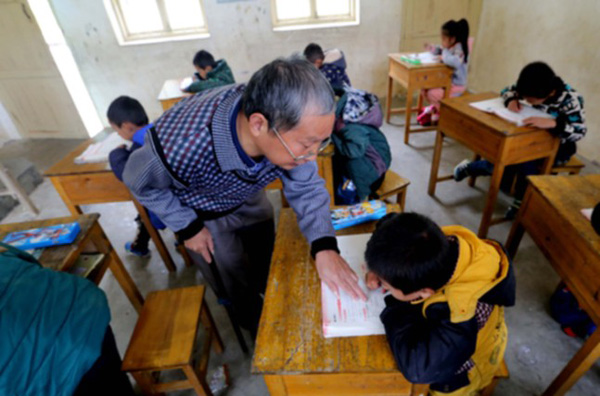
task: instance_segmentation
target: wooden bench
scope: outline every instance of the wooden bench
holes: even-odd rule
[[[554,166],[551,171],[552,174],[567,173],[571,175],[575,175],[579,174],[581,170],[586,166],[580,159],[573,155],[570,160],[566,164]]]
[[[154,292],[149,294],[144,305],[123,360],[122,369],[131,373],[138,383],[144,394],[160,394],[167,391],[187,389],[194,389],[197,395],[212,395],[205,378],[209,359],[211,343],[216,353],[223,352],[223,344],[204,299],[205,286],[195,286],[194,287],[182,288]],[[159,382],[161,371],[181,370],[187,379],[168,382]],[[202,349],[197,350],[198,327],[201,321],[205,331]],[[198,351],[199,358],[195,359]]]
[[[384,181],[375,194],[377,198],[385,201],[391,203],[388,198],[395,196],[402,212],[404,212],[408,184],[410,184],[409,180],[402,177],[393,171],[392,170],[388,170],[385,175]]]

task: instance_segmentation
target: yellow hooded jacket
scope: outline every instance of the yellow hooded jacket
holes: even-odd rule
[[[431,383],[431,395],[470,395],[489,384],[502,361],[507,340],[503,307],[514,305],[515,295],[515,281],[511,265],[500,244],[489,240],[482,240],[466,228],[458,226],[442,227],[443,233],[456,237],[458,241],[458,258],[455,270],[448,283],[427,299],[408,303],[386,300],[388,306],[381,316],[391,346],[400,370],[412,383]],[[478,329],[476,314],[479,301],[490,305],[493,309],[483,327]],[[470,370],[458,373],[461,367],[469,360],[475,365]]]

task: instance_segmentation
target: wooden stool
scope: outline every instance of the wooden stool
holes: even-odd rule
[[[585,167],[585,164],[575,156],[572,156],[569,161],[565,164],[556,166],[551,169],[551,174],[567,173],[571,175],[575,175],[579,174],[581,170]]]
[[[509,378],[509,372],[504,360],[503,360],[494,377],[491,383],[487,386],[481,391],[480,396],[490,396],[492,395],[497,384],[499,380],[505,378]]]
[[[377,197],[382,200],[390,202],[386,199],[393,196],[397,196],[397,202],[400,207],[402,212],[404,212],[405,203],[408,185],[411,184],[409,180],[402,177],[393,171],[392,170],[388,170],[385,175],[384,180],[382,184],[376,192]]]
[[[205,378],[210,352],[211,343],[217,353],[223,352],[223,344],[208,308],[203,300],[205,289],[204,285],[154,292],[148,295],[123,360],[122,369],[131,373],[144,393],[148,395],[158,395],[168,391],[194,388],[197,395],[212,395]],[[160,371],[181,370],[185,374],[186,380],[168,382],[158,382]],[[199,359],[194,363],[198,326],[201,321],[206,333]]]

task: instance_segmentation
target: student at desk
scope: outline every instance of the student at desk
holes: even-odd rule
[[[107,111],[107,117],[111,126],[123,139],[132,141],[132,145],[129,149],[123,146],[115,149],[109,154],[109,161],[111,168],[118,179],[122,181],[122,177],[125,166],[130,155],[144,144],[144,136],[152,126],[149,121],[145,111],[141,104],[136,99],[125,96],[120,96],[111,103]],[[150,236],[139,215],[134,219],[138,225],[138,230],[134,241],[126,242],[125,247],[126,251],[134,255],[141,257],[149,256],[150,252],[148,247]],[[148,211],[148,215],[153,225],[157,229],[163,229],[166,227],[154,213]]]
[[[191,84],[183,89],[186,92],[195,93],[225,85],[234,84],[235,82],[234,77],[226,61],[223,59],[215,61],[213,55],[207,51],[201,50],[196,53],[193,60],[193,64],[196,71],[192,80]]]
[[[459,96],[465,91],[467,82],[467,75],[469,55],[469,25],[465,18],[458,21],[451,20],[442,25],[441,32],[441,46],[436,46],[427,44],[426,48],[436,55],[440,55],[443,63],[453,68],[454,72],[452,76],[452,84],[450,96]],[[439,119],[440,102],[444,97],[444,88],[431,88],[433,89],[424,90],[420,93],[431,105],[424,108],[417,118],[417,122],[424,126],[436,124]]]
[[[124,181],[141,204],[156,213],[187,247],[206,279],[214,289],[219,290],[209,267],[214,256],[224,284],[243,325],[255,333],[257,328],[274,240],[273,210],[263,188],[280,177],[285,195],[297,214],[299,225],[308,241],[321,279],[335,291],[341,287],[356,297],[364,295],[357,283],[357,276],[339,254],[329,211],[329,195],[317,171],[316,157],[329,143],[333,127],[335,103],[332,89],[321,73],[303,58],[277,59],[266,65],[254,74],[247,85],[226,86],[197,94],[164,113],[146,137],[146,144],[131,155],[124,172]]]
[[[531,117],[525,120],[526,125],[548,130],[560,138],[560,145],[556,155],[554,165],[566,164],[576,152],[576,142],[583,138],[588,130],[585,124],[584,102],[583,97],[561,79],[545,62],[534,62],[525,66],[522,70],[516,84],[506,88],[501,92],[506,107],[512,111],[519,112],[521,108],[519,100],[524,100],[539,109],[553,116],[554,118]],[[527,185],[526,177],[539,173],[540,161],[533,161],[513,166],[517,176],[514,201],[504,217],[513,220],[520,207]],[[457,182],[471,176],[490,176],[493,172],[493,164],[486,160],[472,161],[465,159],[454,168],[454,178]]]
[[[502,362],[507,342],[507,330],[504,318],[504,307],[514,305],[516,284],[511,263],[499,243],[480,239],[470,231],[460,226],[439,227],[427,217],[414,213],[388,214],[381,220],[367,245],[365,260],[370,271],[367,275],[367,286],[372,289],[382,286],[392,293],[385,300],[387,306],[381,314],[387,337],[400,371],[410,382],[431,384],[430,389],[432,395],[471,395],[488,385]]]
[[[304,49],[304,55],[307,60],[320,70],[329,82],[334,90],[343,89],[344,86],[351,86],[351,83],[346,71],[347,64],[343,52],[338,49],[331,49],[324,52],[318,44],[311,43]]]

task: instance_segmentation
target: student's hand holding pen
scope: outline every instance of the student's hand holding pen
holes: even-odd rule
[[[516,99],[513,100],[512,100],[508,103],[507,107],[509,110],[517,113],[521,111],[522,107],[520,102]]]

